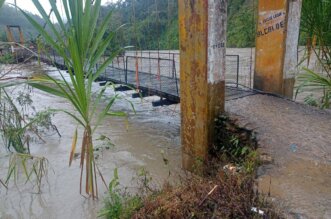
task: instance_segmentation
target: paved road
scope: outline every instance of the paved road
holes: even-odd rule
[[[271,163],[263,165],[258,172],[258,179],[260,191],[267,193],[270,191],[274,201],[284,209],[288,209],[285,213],[295,218],[331,218],[331,112],[317,109],[272,96],[262,95],[255,95],[235,100],[231,100],[226,103],[226,109],[233,117],[238,118],[239,125],[244,126],[257,132],[257,136],[259,143],[260,153],[270,155],[273,160]]]

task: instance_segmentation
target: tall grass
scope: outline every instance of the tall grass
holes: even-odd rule
[[[85,183],[85,193],[94,198],[98,198],[98,190],[97,175],[101,174],[96,165],[93,152],[93,134],[98,125],[102,122],[103,118],[108,115],[124,115],[121,113],[116,113],[110,112],[111,108],[118,96],[114,95],[103,109],[101,113],[97,114],[96,110],[107,87],[106,85],[101,91],[96,94],[96,98],[92,98],[94,95],[92,91],[92,84],[111,62],[114,57],[118,54],[118,50],[111,53],[103,63],[99,64],[100,59],[104,54],[115,33],[116,32],[108,30],[111,19],[111,13],[108,13],[102,22],[98,19],[100,14],[101,0],[97,0],[93,1],[89,0],[62,0],[60,1],[64,8],[64,15],[60,13],[55,0],[49,0],[57,24],[53,23],[47,13],[38,0],[32,0],[33,4],[38,10],[50,29],[50,33],[46,32],[42,26],[28,14],[20,9],[31,24],[37,29],[47,45],[52,47],[64,60],[69,74],[69,79],[60,73],[60,79],[55,78],[48,75],[32,78],[27,82],[32,86],[50,94],[66,99],[73,107],[76,113],[62,110],[70,116],[84,128],[80,153],[80,166],[81,170],[80,181],[80,192],[81,194]],[[71,164],[77,143],[77,129],[73,137],[69,162]],[[92,120],[96,117],[96,122],[92,126]],[[98,62],[100,68],[94,69]],[[108,35],[104,36],[107,30]]]

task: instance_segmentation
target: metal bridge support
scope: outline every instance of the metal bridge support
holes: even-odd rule
[[[295,79],[295,74],[298,61],[298,56],[297,52],[299,35],[299,31],[301,10],[302,0],[279,0],[275,1],[271,0],[259,0],[256,42],[256,58],[254,80],[254,88],[264,91],[281,95],[292,98]]]
[[[214,143],[214,122],[219,113],[224,112],[225,74],[226,27],[227,19],[227,0],[179,0],[180,52],[180,84],[181,106],[181,127],[182,153],[183,167],[188,170],[199,172],[203,171],[203,165],[207,158],[208,148]]]

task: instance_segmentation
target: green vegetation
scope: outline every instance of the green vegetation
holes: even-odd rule
[[[20,183],[19,179],[24,177],[24,184],[30,182],[37,191],[40,192],[40,187],[45,176],[47,176],[48,162],[46,158],[42,157],[38,157],[30,154],[30,144],[37,141],[44,142],[43,135],[46,132],[53,131],[57,132],[57,128],[53,125],[51,120],[52,112],[47,110],[43,111],[36,111],[28,89],[23,89],[16,94],[14,92],[8,93],[3,87],[0,91],[0,137],[2,144],[9,153],[9,164],[6,178],[0,183],[7,188],[10,182],[13,181],[16,186]]]
[[[255,19],[258,17],[255,15],[257,8],[257,0],[234,0],[232,1],[228,1],[228,12],[227,47],[236,47],[242,48],[249,47],[255,47],[255,35],[256,23]]]
[[[50,29],[51,34],[44,30],[43,26],[30,15],[22,10],[20,10],[29,21],[38,31],[41,35],[46,45],[54,49],[56,53],[64,59],[69,75],[69,80],[59,71],[60,79],[55,78],[48,75],[39,76],[28,80],[28,84],[47,93],[67,100],[72,106],[76,113],[74,113],[64,110],[60,110],[69,115],[84,128],[80,157],[80,166],[81,170],[80,181],[80,193],[82,193],[83,187],[83,176],[85,173],[85,193],[94,198],[98,198],[97,175],[101,175],[99,169],[96,165],[94,154],[93,137],[94,132],[105,116],[125,116],[125,113],[117,112],[111,112],[110,110],[116,99],[119,99],[118,94],[111,97],[107,104],[100,113],[96,111],[106,89],[110,87],[108,83],[99,92],[95,93],[92,90],[92,84],[113,60],[120,50],[114,50],[106,59],[103,63],[100,63],[100,59],[104,54],[115,34],[115,32],[108,29],[112,18],[111,13],[107,13],[102,20],[98,20],[101,7],[101,0],[92,1],[86,0],[73,1],[67,0],[62,0],[65,13],[65,22],[60,13],[54,1],[50,1],[53,12],[56,18],[57,26],[53,23],[44,9],[38,0],[32,0],[35,6]],[[71,149],[69,165],[71,165],[74,155],[77,143],[78,129],[74,133]],[[101,67],[95,70],[96,63]],[[111,31],[106,35],[106,31]]]
[[[110,10],[113,11],[113,20],[111,23],[113,29],[125,23],[126,27],[122,29],[114,39],[115,44],[123,46],[133,46],[138,49],[179,49],[178,22],[178,9],[177,0],[123,0],[116,3],[113,3],[103,8],[103,14]],[[235,0],[233,1],[229,1],[228,10],[228,14],[229,18],[228,23],[228,47],[247,47],[254,46],[255,40],[254,6],[255,8],[257,3],[253,4],[253,0]]]
[[[35,111],[35,107],[33,106],[33,102],[30,95],[30,91],[18,92],[15,99],[12,97],[16,94],[9,93],[4,89],[0,89],[0,136],[4,146],[8,151],[13,152],[24,154],[29,154],[30,150],[29,146],[31,142],[37,140],[45,142],[42,137],[42,134],[47,131],[57,131],[56,127],[52,123],[51,117],[53,113],[49,110],[39,111]]]
[[[14,56],[12,54],[8,53],[6,54],[5,54],[1,56],[0,57],[0,64],[13,64],[15,61]]]
[[[131,217],[134,213],[135,212],[142,207],[142,199],[137,195],[131,195],[124,191],[123,193],[119,187],[119,180],[118,173],[117,169],[115,169],[113,178],[109,185],[108,195],[105,200],[105,206],[100,212],[98,216],[100,217],[104,217],[108,219],[120,219],[131,218]]]
[[[302,13],[301,31],[306,38],[306,51],[307,56],[305,58],[308,64],[310,63],[311,57],[316,57],[318,65],[323,69],[320,73],[304,67],[304,72],[298,76],[299,85],[297,89],[297,94],[302,91],[308,90],[322,93],[322,97],[317,99],[312,95],[306,97],[305,102],[311,105],[318,106],[321,108],[330,108],[331,100],[331,34],[330,30],[331,24],[331,1],[327,0],[323,1],[309,0],[305,0],[303,4]]]
[[[216,120],[215,125],[215,132],[219,134],[216,135],[216,142],[210,150],[211,158],[212,160],[216,159],[217,160],[222,161],[221,164],[226,163],[231,163],[243,169],[245,173],[253,173],[259,163],[258,159],[257,148],[257,141],[254,132],[236,126],[234,122],[229,119],[229,117],[222,115]],[[217,169],[217,167],[213,167],[212,169]]]
[[[125,28],[120,29],[112,41],[112,45],[118,45],[122,47],[129,46],[133,46],[139,49],[178,49],[179,44],[178,29],[178,9],[177,0],[123,0],[116,3],[112,3],[107,6],[101,7],[101,19],[105,17],[111,10],[113,14],[113,18],[111,21],[111,30],[116,29],[123,24],[126,24]],[[255,28],[254,15],[253,0],[236,0],[229,1],[228,12],[229,19],[228,24],[228,47],[249,47],[254,45],[255,41]],[[4,5],[0,12],[0,30],[2,29],[0,37],[0,41],[6,41],[5,26],[9,24],[21,25],[25,38],[34,42],[35,37],[39,35],[38,30],[34,28],[24,16],[12,6]],[[45,21],[41,17],[28,13],[38,24],[43,25]],[[46,26],[47,31],[51,34],[50,28]]]
[[[6,25],[18,25],[22,27],[24,36],[26,40],[34,40],[39,33],[38,32],[28,21],[20,12],[13,7],[5,4],[0,10],[0,33],[1,31],[0,37],[0,41],[7,41],[7,39],[5,29]],[[43,25],[44,22],[43,19],[36,15],[29,13],[29,15],[35,19],[38,23]],[[14,38],[18,39],[18,35],[14,35],[17,36]]]

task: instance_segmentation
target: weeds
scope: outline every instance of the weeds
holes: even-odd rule
[[[52,112],[48,110],[36,112],[29,92],[25,92],[19,91],[15,102],[5,89],[0,89],[0,134],[3,142],[7,150],[10,151],[20,153],[29,153],[30,149],[29,146],[32,140],[36,140],[34,141],[40,140],[44,142],[42,135],[47,131],[55,131],[59,134],[55,125],[53,125],[51,118],[53,114]],[[32,113],[28,111],[32,109]]]
[[[224,114],[217,119],[215,127],[216,136],[216,140],[212,148],[210,149],[209,154],[212,165],[214,165],[216,160],[217,165],[227,163],[232,163],[236,165],[244,168],[247,173],[252,173],[255,168],[258,164],[257,143],[254,132],[239,127]],[[210,169],[217,169],[217,166]]]
[[[109,185],[108,195],[106,199],[105,200],[105,206],[100,212],[98,216],[99,217],[103,217],[111,219],[130,218],[133,214],[135,212],[142,207],[142,199],[137,195],[131,195],[126,191],[122,192],[120,188],[119,187],[119,180],[118,173],[117,169],[115,169],[113,178]]]
[[[43,178],[47,176],[48,172],[49,163],[47,159],[43,157],[32,156],[32,155],[27,154],[13,153],[10,155],[8,171],[6,179],[3,183],[7,188],[11,179],[17,186],[21,175],[25,177],[24,182],[25,184],[29,182],[36,188],[39,193],[41,188]]]
[[[13,64],[15,61],[14,56],[12,54],[6,53],[8,54],[0,55],[0,64]]]
[[[7,175],[5,180],[1,181],[1,184],[7,188],[11,180],[17,185],[21,174],[25,179],[25,184],[29,182],[40,192],[42,182],[48,171],[48,162],[46,158],[34,156],[30,154],[30,146],[31,142],[41,141],[45,142],[42,137],[47,132],[57,130],[51,119],[53,112],[48,110],[36,112],[30,95],[30,91],[19,91],[16,98],[14,98],[4,89],[0,89],[0,135],[6,149],[11,152],[9,162]]]

